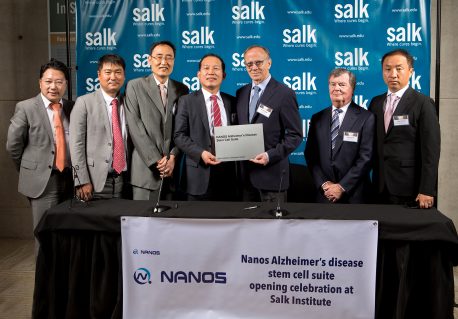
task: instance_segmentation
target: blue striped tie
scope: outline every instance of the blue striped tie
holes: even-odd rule
[[[253,95],[251,101],[249,105],[249,122],[251,122],[254,116],[256,111],[257,105],[259,98],[259,91],[262,89],[258,86],[254,86],[253,89],[254,90]]]
[[[333,112],[333,114],[331,124],[331,141],[332,149],[336,148],[335,147],[336,137],[338,136],[339,128],[340,128],[339,113],[344,112],[340,109],[335,109]]]

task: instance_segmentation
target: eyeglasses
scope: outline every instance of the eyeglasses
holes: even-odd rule
[[[150,56],[154,59],[159,62],[162,62],[164,59],[166,62],[170,62],[174,60],[174,57],[173,57],[169,55],[164,56],[162,55],[158,55],[154,56]]]
[[[49,80],[45,80],[41,82],[44,83],[45,86],[49,87],[53,84],[58,87],[61,87],[65,85],[66,83],[66,81],[62,80],[54,80],[56,81]]]
[[[245,62],[245,64],[246,68],[250,69],[251,68],[255,65],[259,68],[260,67],[264,64],[265,60],[260,60],[256,61],[250,62]]]

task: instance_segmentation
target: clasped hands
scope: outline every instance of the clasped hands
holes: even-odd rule
[[[172,176],[175,163],[175,155],[170,155],[169,157],[165,156],[156,162],[156,167],[160,173],[160,177],[163,178]]]
[[[340,184],[331,182],[332,181],[326,181],[322,186],[322,188],[324,192],[325,197],[331,202],[337,202],[342,196],[344,192],[344,190],[341,186]]]

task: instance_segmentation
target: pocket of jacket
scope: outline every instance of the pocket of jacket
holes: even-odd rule
[[[87,166],[89,166],[94,167],[95,166],[94,161],[92,158],[87,158]]]
[[[415,160],[401,160],[400,162],[400,166],[403,167],[414,167],[415,165]]]
[[[23,159],[21,161],[21,167],[25,168],[26,169],[35,170],[37,167],[37,162],[27,160]]]

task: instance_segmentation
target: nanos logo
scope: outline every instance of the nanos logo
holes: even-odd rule
[[[144,268],[138,268],[134,273],[133,277],[135,282],[141,285],[148,284],[146,283],[151,284],[151,275],[148,269]]]

